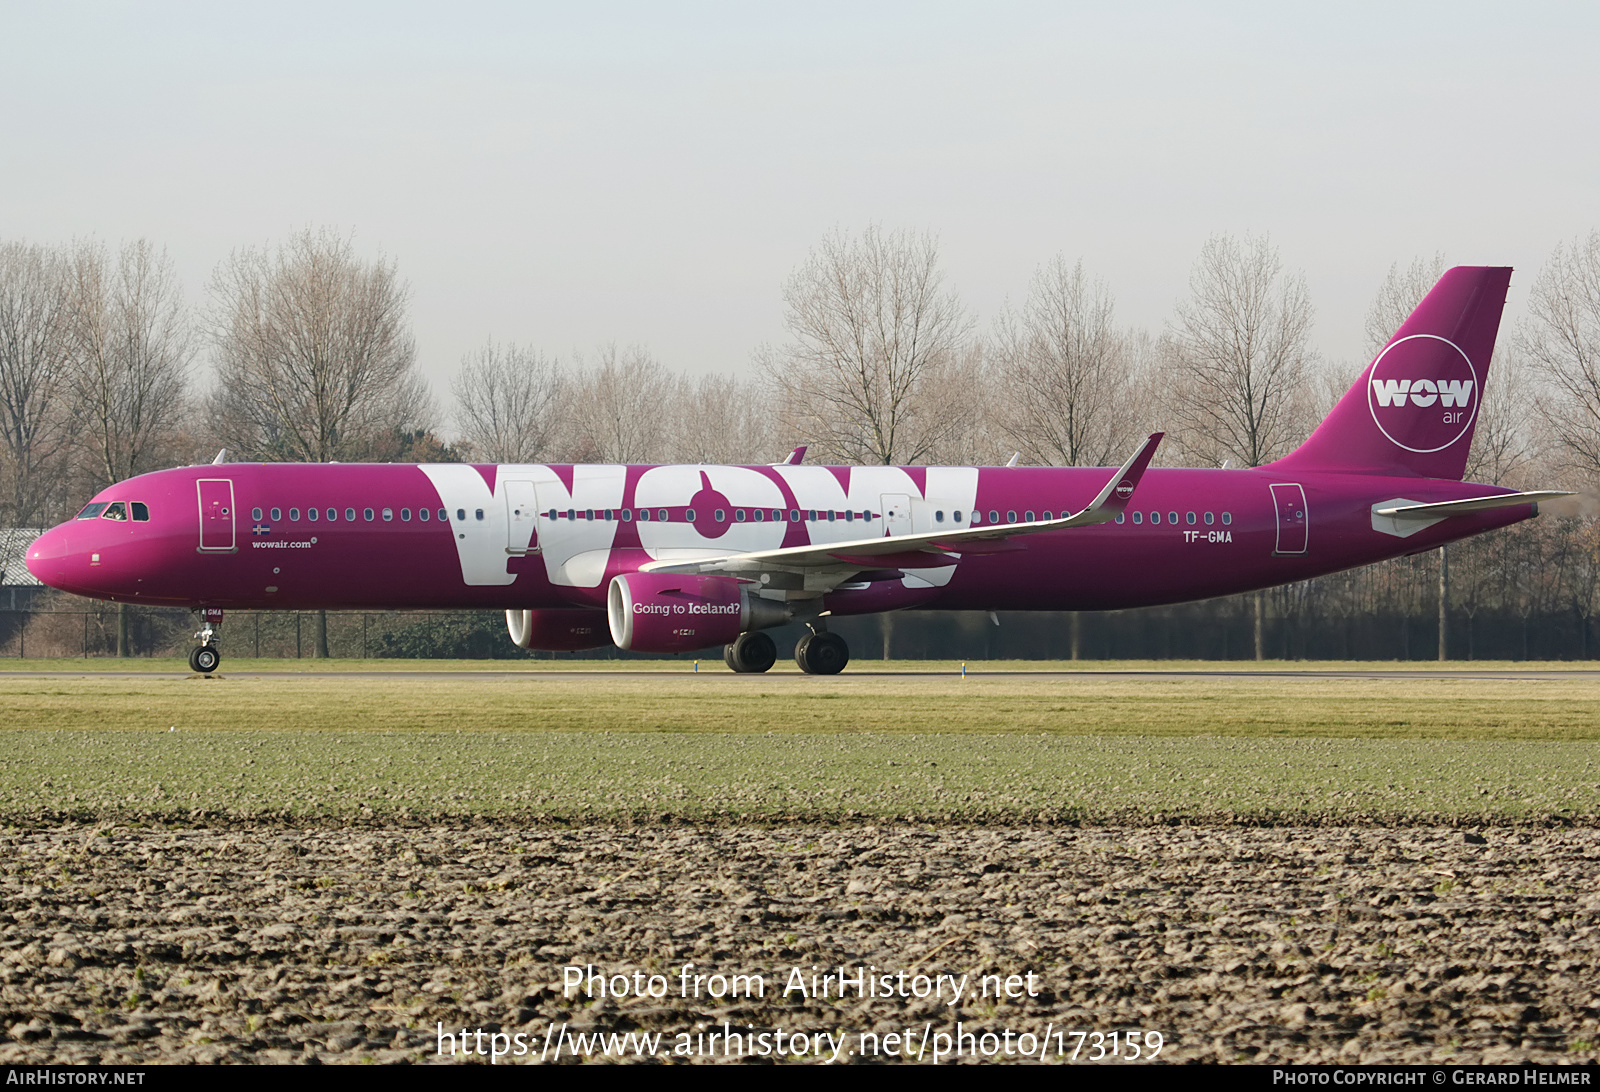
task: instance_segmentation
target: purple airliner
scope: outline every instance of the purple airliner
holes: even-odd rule
[[[1448,271],[1303,446],[1278,462],[1251,469],[1147,469],[1163,434],[1155,432],[1121,468],[803,466],[803,449],[774,466],[215,464],[145,474],[105,489],[73,519],[46,532],[27,550],[27,566],[42,582],[71,593],[122,602],[193,608],[206,619],[189,660],[196,671],[214,671],[220,662],[213,626],[227,609],[504,609],[512,641],[524,648],[571,650],[607,645],[648,652],[685,652],[719,645],[734,672],[765,672],[777,658],[769,627],[804,624],[795,659],[806,673],[835,674],[848,663],[848,646],[827,627],[832,617],[901,610],[1108,610],[1202,599],[1284,584],[1421,551],[1530,518],[1553,492],[1518,492],[1461,482],[1512,270],[1460,267]]]

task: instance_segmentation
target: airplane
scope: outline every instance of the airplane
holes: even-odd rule
[[[73,518],[47,531],[28,548],[25,564],[44,584],[80,595],[128,603],[190,607],[204,618],[189,666],[208,674],[221,664],[216,628],[230,610],[504,609],[510,636],[519,648],[568,651],[614,645],[649,653],[683,653],[720,646],[733,672],[760,673],[775,665],[774,626],[804,624],[794,659],[804,673],[835,675],[850,656],[830,619],[897,610],[1111,610],[1210,598],[1294,582],[1413,553],[1526,520],[1559,491],[1520,492],[1461,481],[1512,271],[1505,267],[1449,269],[1305,443],[1277,462],[1250,469],[1149,469],[1162,433],[1152,433],[1120,468],[820,466],[803,464],[804,448],[769,466],[282,464],[216,463],[144,474],[101,491]]]

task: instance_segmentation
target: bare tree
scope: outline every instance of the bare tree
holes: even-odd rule
[[[156,468],[166,462],[185,407],[188,377],[195,350],[193,330],[172,261],[144,239],[124,245],[113,268],[102,244],[79,244],[72,257],[68,292],[72,334],[72,376],[75,412],[79,415],[85,446],[92,451],[92,465],[86,468],[98,488]]]
[[[406,316],[408,291],[391,262],[360,262],[350,242],[330,232],[306,230],[290,238],[274,252],[249,250],[235,253],[214,275],[212,323],[218,369],[213,417],[227,446],[269,459],[321,461],[369,458],[395,446],[397,437],[425,426],[432,407],[415,367],[415,349]]]
[[[395,454],[427,426],[432,409],[425,387],[416,373],[414,344],[406,319],[407,292],[392,263],[358,261],[350,242],[332,233],[306,229],[269,254],[266,250],[237,252],[214,274],[212,327],[218,369],[211,414],[219,435],[228,447],[267,460],[304,461],[356,460]],[[326,612],[318,612],[314,654],[328,656]]]
[[[931,236],[883,232],[874,226],[854,240],[838,232],[826,238],[785,285],[786,325],[792,340],[778,350],[762,350],[756,359],[777,397],[786,430],[812,443],[821,459],[901,465],[924,461],[958,423],[960,410],[930,388],[960,350],[971,325],[954,294],[944,291],[936,241]]]
[[[571,416],[576,435],[572,441],[574,461],[635,464],[662,461],[671,435],[668,411],[677,399],[680,380],[656,360],[643,346],[631,346],[621,352],[613,344],[600,348],[593,365],[584,364],[572,404]]]
[[[1446,260],[1443,252],[1437,252],[1430,260],[1418,256],[1403,271],[1397,262],[1393,264],[1369,307],[1365,322],[1366,353],[1368,362],[1383,348],[1445,272]]]
[[[0,492],[0,519],[12,526],[33,526],[50,514],[59,476],[56,471],[70,433],[71,417],[62,397],[67,389],[70,339],[65,304],[63,267],[60,256],[41,246],[9,243],[0,246]]]
[[[1184,383],[1175,411],[1184,427],[1182,438],[1192,453],[1208,460],[1230,459],[1255,467],[1285,454],[1291,445],[1303,438],[1305,382],[1313,357],[1307,343],[1314,314],[1302,275],[1283,275],[1281,262],[1267,235],[1246,237],[1214,236],[1206,243],[1190,278],[1192,298],[1179,306],[1173,344]]]
[[[991,361],[989,349],[981,340],[973,339],[946,356],[925,375],[923,415],[943,422],[937,441],[930,444],[923,462],[947,465],[992,465],[1004,462],[1017,450],[995,422],[1007,395]]]
[[[1514,341],[1519,351],[1554,387],[1543,405],[1544,413],[1570,465],[1590,475],[1600,474],[1600,231],[1592,231],[1585,240],[1576,241],[1569,247],[1558,245],[1536,280],[1528,304],[1528,317],[1520,324]]]
[[[672,437],[666,455],[675,462],[744,465],[772,462],[788,453],[779,450],[782,442],[777,439],[765,389],[759,381],[718,374],[683,379],[678,385],[676,401],[671,411]]]
[[[1136,429],[1130,378],[1131,355],[1114,322],[1114,301],[1104,281],[1087,279],[1081,261],[1072,267],[1060,256],[1036,272],[1027,302],[1020,315],[1004,310],[996,321],[992,352],[1002,394],[997,410],[1003,430],[1030,461],[1047,464],[1105,465],[1117,462]]]
[[[497,463],[529,463],[551,458],[553,445],[562,423],[569,382],[558,361],[535,351],[512,345],[498,347],[491,343],[464,358],[460,370],[451,385],[456,402],[456,424],[462,440],[471,445],[474,457]]]

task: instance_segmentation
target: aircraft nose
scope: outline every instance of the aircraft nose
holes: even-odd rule
[[[29,571],[44,584],[62,590],[73,591],[84,573],[79,571],[87,568],[87,558],[73,555],[71,542],[73,529],[70,525],[61,525],[47,531],[29,546],[25,555],[25,564]]]

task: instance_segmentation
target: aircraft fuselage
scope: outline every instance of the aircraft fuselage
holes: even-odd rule
[[[1055,518],[1080,509],[1104,486],[1112,470],[1067,468],[301,464],[222,464],[149,473],[103,490],[80,516],[47,532],[29,549],[27,565],[46,584],[85,596],[151,605],[245,609],[604,608],[610,579],[652,563]],[[862,562],[863,578],[809,591],[799,576],[784,592],[791,600],[825,593],[834,615],[913,607],[956,610],[1108,610],[1208,598],[1297,581],[1431,548],[1531,517],[1535,504],[1405,524],[1373,515],[1383,502],[1432,503],[1510,491],[1450,480],[1337,473],[1286,475],[1269,467],[1244,470],[1149,470],[1117,521],[967,546],[931,560]]]

